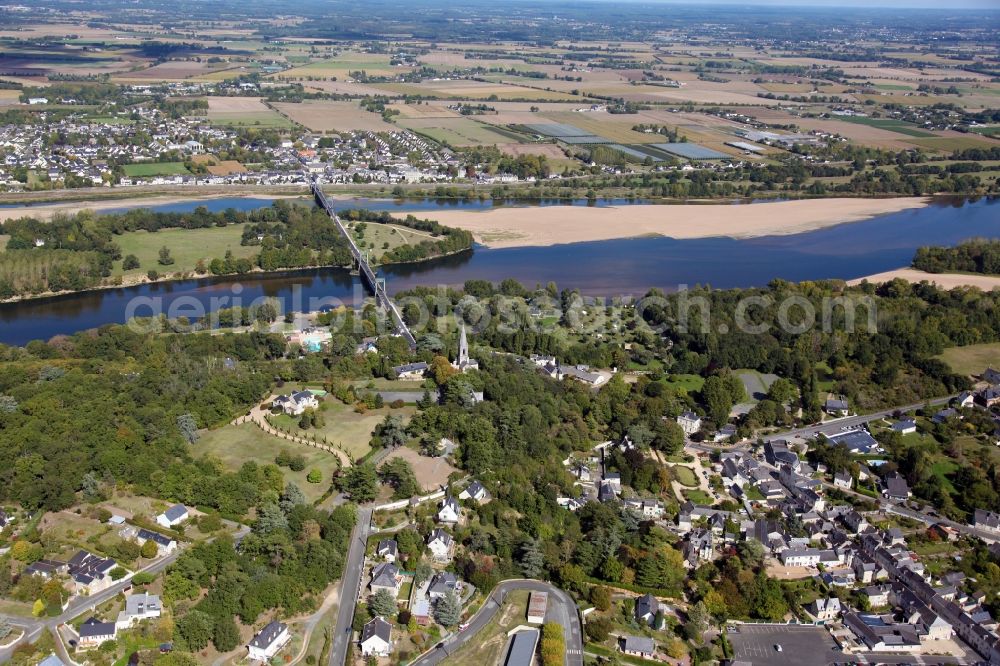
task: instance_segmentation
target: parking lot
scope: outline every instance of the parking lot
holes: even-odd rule
[[[826,629],[822,627],[791,625],[736,625],[726,633],[734,651],[734,660],[749,661],[756,665],[781,666],[811,665],[816,666],[847,661],[846,655],[835,649],[836,645]],[[781,645],[781,651],[776,650],[775,645]]]

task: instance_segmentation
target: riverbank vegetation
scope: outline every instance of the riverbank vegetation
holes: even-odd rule
[[[912,267],[932,273],[961,272],[995,275],[1000,274],[1000,241],[988,239],[978,239],[965,242],[953,247],[922,247],[918,249],[912,263]]]
[[[8,236],[6,251],[0,251],[0,300],[118,285],[145,279],[153,281],[166,277],[244,274],[255,271],[271,271],[319,266],[347,266],[351,264],[350,246],[329,216],[316,207],[279,199],[269,206],[247,211],[231,209],[212,213],[203,205],[188,213],[157,212],[142,208],[104,216],[86,210],[71,216],[58,214],[48,221],[27,217],[9,220],[0,224],[0,234]],[[414,235],[403,237],[401,233],[383,243],[380,263],[416,261],[472,248],[473,241],[470,232],[446,227],[429,220],[418,220],[411,215],[399,221],[384,213],[350,211],[353,218],[414,229]]]

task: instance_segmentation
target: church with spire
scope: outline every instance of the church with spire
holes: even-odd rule
[[[460,333],[458,355],[454,363],[452,363],[453,367],[462,372],[469,370],[479,370],[479,365],[478,360],[470,358],[467,338],[465,324],[461,323]]]

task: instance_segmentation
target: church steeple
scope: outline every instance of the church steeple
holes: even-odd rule
[[[458,356],[457,362],[460,367],[468,365],[469,361],[469,354],[468,345],[464,321],[461,325],[460,334]]]

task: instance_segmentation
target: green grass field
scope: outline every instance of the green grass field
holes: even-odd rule
[[[916,138],[909,142],[934,151],[948,153],[955,151],[973,148],[992,148],[998,145],[996,141],[976,136],[965,136],[961,137],[946,137]]]
[[[366,455],[370,450],[369,442],[374,429],[389,414],[402,416],[405,424],[416,411],[412,406],[394,410],[388,407],[366,411],[363,415],[355,412],[353,406],[346,405],[332,398],[328,398],[321,402],[321,411],[326,424],[320,428],[303,431],[298,428],[299,419],[281,414],[271,417],[273,424],[277,427],[290,431],[294,434],[311,436],[315,434],[321,440],[325,437],[330,444],[335,446],[339,445],[356,459]]]
[[[339,458],[335,455],[312,447],[283,440],[265,433],[255,425],[247,423],[237,426],[228,425],[203,434],[192,447],[194,455],[209,455],[220,459],[227,470],[236,471],[247,461],[253,461],[259,464],[272,464],[282,448],[293,454],[300,454],[306,459],[306,468],[298,473],[282,467],[285,482],[291,481],[300,487],[311,502],[317,499],[329,488],[333,474],[339,469]],[[322,481],[317,484],[309,483],[306,478],[309,471],[315,468],[322,472]]]
[[[183,163],[177,162],[169,162],[165,163],[143,163],[126,165],[122,167],[126,176],[133,177],[146,177],[172,175],[190,175],[190,173]]]
[[[372,259],[377,262],[384,253],[404,245],[416,244],[424,240],[435,240],[428,233],[412,230],[401,226],[367,222],[362,237],[353,232],[354,240],[362,250],[370,250]]]
[[[995,368],[1000,367],[1000,343],[982,344],[948,348],[938,357],[946,363],[957,373],[965,375],[978,375],[991,366]]]
[[[699,489],[693,489],[691,490],[684,490],[683,494],[685,498],[698,505],[713,505],[713,498],[707,493]]]
[[[935,137],[935,135],[920,129],[916,125],[899,120],[886,118],[878,118],[854,116],[842,116],[837,118],[839,120],[865,125],[898,133],[913,137]]]
[[[167,229],[151,233],[145,231],[127,232],[115,238],[122,251],[123,257],[133,253],[139,260],[140,268],[123,272],[121,261],[117,261],[112,275],[144,274],[151,270],[161,272],[174,272],[193,271],[198,260],[203,259],[207,263],[214,258],[223,258],[227,250],[231,250],[236,258],[256,256],[260,247],[239,245],[243,227],[236,225],[229,225],[225,227],[215,227],[200,229]],[[166,267],[158,263],[158,255],[160,248],[165,246],[169,249],[175,263]]]
[[[668,377],[667,385],[676,389],[681,389],[689,393],[700,391],[704,383],[704,378],[698,375],[690,374],[673,374]]]

